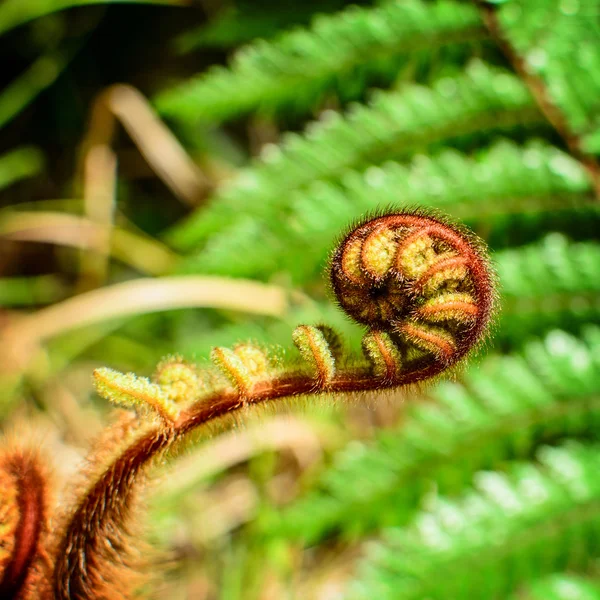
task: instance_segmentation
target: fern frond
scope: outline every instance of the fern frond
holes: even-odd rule
[[[600,323],[600,245],[593,242],[572,242],[560,234],[554,233],[536,243],[497,252],[493,255],[499,276],[502,308],[493,338],[504,346],[520,347],[527,336],[537,336],[557,327],[575,332],[586,322]],[[351,343],[356,336],[355,326],[341,315],[330,302],[309,303],[306,298],[301,305],[292,309],[279,319],[241,324],[222,325],[209,336],[192,335],[189,323],[177,334],[177,343],[180,351],[187,355],[206,356],[213,345],[228,346],[241,339],[254,339],[266,344],[287,345],[289,337],[289,329],[299,322],[326,322]],[[592,224],[599,222],[600,210],[592,204],[577,221],[583,228],[587,221]],[[294,254],[313,261],[310,245],[304,245]],[[251,250],[241,246],[237,251],[244,257],[250,255]],[[322,250],[313,262],[323,261],[328,251]],[[548,291],[535,282],[548,282]],[[317,246],[320,238],[315,236],[311,238]],[[333,210],[343,208],[338,205],[331,205]],[[292,268],[293,256],[290,256],[290,265],[285,268]],[[332,213],[331,220],[336,221],[338,216]]]
[[[600,467],[600,448],[594,445],[586,446],[574,442],[557,448],[544,447],[538,452],[539,466],[529,463],[512,465],[508,474],[481,472],[475,476],[475,488],[456,503],[440,497],[431,509],[418,514],[407,528],[387,532],[384,542],[374,547],[349,595],[353,599],[365,598],[442,599],[480,599],[502,598],[533,576],[568,568],[585,568],[600,551],[600,479],[597,475]]]
[[[496,253],[494,257],[502,284],[502,293],[507,297],[532,297],[560,293],[600,292],[600,244],[593,242],[570,243],[565,237],[559,234],[549,234],[540,242],[523,248],[506,250]],[[540,287],[540,280],[544,285]]]
[[[582,2],[563,3],[558,0],[547,0],[533,3],[519,0],[498,7],[493,13],[496,17],[498,34],[508,42],[523,73],[539,79],[538,99],[548,117],[572,146],[585,153],[600,154],[600,124],[597,116],[600,111],[600,60],[600,23],[598,19],[598,4]]]
[[[523,592],[510,597],[511,600],[600,600],[600,586],[597,582],[578,576],[563,574],[554,574],[533,583]]]
[[[501,344],[521,344],[524,338],[541,334],[553,328],[561,328],[571,331],[577,330],[584,322],[600,323],[600,244],[593,242],[572,242],[559,233],[553,233],[535,243],[496,252],[493,256],[497,267],[500,284],[502,310],[495,338]],[[320,265],[328,254],[325,248],[311,256],[314,248],[304,242],[301,248],[289,256],[289,265],[284,258],[281,262],[285,271],[294,269],[294,258],[302,254],[308,264]],[[269,333],[267,338],[264,331],[250,331],[246,336],[285,341],[285,329],[282,323],[268,326]],[[341,331],[350,331],[339,316],[328,310],[328,322]],[[228,335],[225,331],[224,343],[228,344],[243,336],[238,328]],[[197,339],[192,347],[195,352],[205,353],[209,344]],[[245,257],[252,256],[252,247],[238,246],[235,250]],[[592,205],[589,212],[583,212],[583,216],[600,217],[600,211]],[[237,274],[236,266],[245,261],[235,261],[233,255],[229,258],[230,270]],[[301,310],[298,318],[293,311],[288,320],[306,320]],[[328,204],[332,211],[343,211],[340,205]],[[318,247],[320,236],[314,235],[312,245]],[[337,221],[337,213],[331,211],[331,221]],[[296,265],[296,272],[302,272],[303,265]],[[263,244],[268,247],[267,238],[263,238]],[[290,231],[288,238],[292,244],[293,239]],[[276,255],[272,254],[268,260],[275,260]],[[328,227],[327,221],[323,218],[323,226]],[[274,273],[277,265],[272,265]]]
[[[294,503],[269,525],[273,533],[313,543],[330,531],[342,530],[346,536],[355,536],[378,526],[404,523],[414,511],[420,497],[435,482],[442,494],[458,493],[475,470],[494,468],[508,455],[525,456],[542,440],[559,436],[594,433],[600,418],[600,365],[594,358],[600,351],[600,328],[589,329],[583,340],[559,331],[549,334],[544,340],[527,345],[522,356],[491,357],[466,376],[463,383],[442,382],[430,394],[432,402],[411,403],[399,429],[381,432],[372,446],[354,442],[339,454],[333,467],[324,473],[316,491]]]
[[[540,116],[526,87],[510,73],[492,68],[481,62],[472,62],[461,76],[451,79],[440,79],[431,87],[409,85],[399,91],[375,94],[369,106],[358,105],[343,117],[331,111],[324,113],[322,120],[308,127],[304,135],[289,134],[282,146],[265,148],[262,158],[214,196],[210,207],[199,210],[169,232],[168,240],[180,249],[190,249],[204,241],[213,231],[227,228],[234,233],[240,222],[239,215],[243,213],[245,223],[252,219],[259,223],[267,216],[287,209],[291,192],[318,179],[334,179],[341,176],[347,169],[385,160],[411,148],[488,129],[497,129],[523,123],[539,122]]]
[[[249,216],[238,218],[231,227],[213,234],[202,250],[185,258],[179,268],[184,272],[224,273],[236,276],[267,276],[279,270],[289,272],[296,281],[303,281],[315,274],[329,250],[332,237],[348,222],[381,206],[397,204],[440,208],[450,211],[475,224],[497,213],[504,214],[523,209],[524,204],[543,214],[547,208],[559,203],[563,206],[586,204],[591,196],[591,184],[582,166],[565,153],[543,142],[534,141],[522,146],[504,140],[495,143],[475,158],[453,150],[446,150],[432,157],[418,156],[407,166],[394,162],[372,167],[363,172],[353,171],[346,172],[339,183],[318,182],[291,194],[285,201],[288,205],[286,212],[278,218],[258,222]],[[241,253],[245,256],[243,261],[235,260]]]
[[[498,250],[530,244],[537,241],[547,232],[555,232],[561,234],[574,241],[596,240],[600,224],[600,205],[592,200],[592,196],[581,195],[571,196],[567,195],[561,198],[556,197],[556,205],[562,203],[561,207],[550,205],[551,198],[544,199],[550,204],[541,208],[534,207],[530,209],[525,206],[523,210],[494,215],[489,217],[465,219],[465,222],[475,229],[490,230],[486,240],[491,248]]]
[[[481,38],[485,31],[476,8],[453,0],[445,0],[432,4],[418,0],[392,2],[381,7],[350,8],[335,14],[317,16],[309,29],[300,28],[283,34],[273,41],[259,41],[238,51],[229,68],[214,67],[207,73],[169,89],[158,96],[155,101],[158,110],[166,116],[191,121],[201,120],[212,123],[253,111],[270,112],[288,105],[316,106],[317,99],[336,87],[337,79],[351,76],[353,71],[374,69],[382,59],[396,58],[400,55],[445,44]]]

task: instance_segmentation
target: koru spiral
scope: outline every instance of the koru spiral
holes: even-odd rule
[[[495,295],[494,277],[482,242],[465,230],[438,217],[421,212],[409,212],[385,215],[369,219],[350,231],[335,250],[331,262],[330,274],[333,290],[340,306],[352,318],[369,328],[362,345],[375,366],[376,374],[385,379],[394,380],[411,372],[430,375],[448,368],[470,351],[485,335],[493,310]]]

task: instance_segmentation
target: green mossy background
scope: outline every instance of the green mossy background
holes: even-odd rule
[[[490,246],[499,281],[500,309],[490,340],[471,362],[450,378],[407,392],[360,398],[349,405],[328,397],[244,415],[235,430],[195,441],[183,456],[166,465],[148,499],[147,535],[163,553],[152,571],[164,573],[145,593],[153,598],[247,600],[290,598],[493,599],[587,600],[600,598],[600,240],[600,167],[600,3],[596,0],[508,0],[489,2],[406,0],[276,2],[255,0],[92,2],[72,0],[6,0],[0,6],[0,349],[1,415],[4,431],[40,431],[68,472],[110,418],[110,408],[92,392],[90,374],[97,365],[149,375],[162,357],[175,352],[204,364],[211,348],[251,339],[292,356],[291,332],[298,323],[327,323],[341,332],[348,347],[357,350],[361,331],[342,316],[329,297],[323,271],[337,235],[362,216],[389,206],[437,208],[472,227]],[[214,305],[118,315],[120,303],[102,317],[101,291],[143,277],[172,283],[181,276],[264,281],[286,301],[280,306],[247,307],[233,311]],[[77,297],[101,315],[91,323],[68,329],[69,299]],[[113,171],[102,157],[85,170],[95,145],[117,159],[115,186],[101,187]],[[124,83],[143,93],[142,108],[106,91]],[[91,119],[99,97],[109,97],[108,121]],[[179,160],[173,161],[163,137],[179,142]],[[149,124],[138,118],[150,105],[155,113]],[[94,225],[111,235],[94,237]]]

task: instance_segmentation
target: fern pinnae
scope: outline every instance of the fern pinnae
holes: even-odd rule
[[[235,414],[241,408],[276,399],[318,394],[343,394],[399,387],[427,380],[457,363],[485,337],[495,303],[495,281],[481,243],[462,229],[431,215],[413,212],[384,214],[367,220],[348,233],[333,254],[331,266],[332,285],[342,309],[374,332],[384,330],[390,335],[385,345],[371,345],[367,353],[371,360],[336,368],[337,342],[327,328],[299,326],[293,340],[314,368],[309,373],[303,368],[273,368],[261,349],[252,345],[213,350],[213,361],[232,383],[191,397],[177,405],[160,385],[101,369],[96,375],[98,391],[118,404],[147,404],[160,418],[143,420],[139,429],[134,428],[126,445],[114,435],[121,447],[90,480],[88,491],[67,516],[54,551],[55,568],[53,578],[54,593],[57,600],[84,599],[102,584],[102,568],[111,566],[102,549],[107,535],[112,547],[127,547],[123,532],[130,518],[136,487],[134,483],[152,461],[197,428]],[[391,359],[400,359],[394,370],[377,370],[377,353],[388,366]],[[433,301],[436,305],[435,316],[419,311]],[[174,370],[188,380],[188,370]],[[161,365],[157,380],[165,373]]]
[[[531,573],[549,573],[562,568],[585,568],[600,549],[597,542],[600,528],[600,485],[597,473],[600,462],[600,450],[597,445],[587,446],[572,443],[556,448],[543,448],[537,453],[541,465],[515,464],[507,475],[487,471],[475,476],[475,489],[456,502],[449,502],[441,497],[430,511],[423,511],[405,529],[391,530],[383,543],[373,550],[349,596],[354,599],[371,597],[375,594],[379,598],[500,598],[513,591]],[[552,550],[558,538],[585,552],[558,553]],[[509,574],[513,560],[518,560],[522,568]],[[507,576],[501,577],[491,575],[505,570]]]
[[[502,251],[495,254],[495,259],[503,284],[502,293],[508,297],[527,297],[563,293],[600,292],[600,243],[592,241],[582,242],[571,242],[564,236],[558,233],[550,233],[537,243],[520,248]],[[536,279],[546,281],[543,291],[535,282]]]
[[[242,206],[245,217],[261,218],[291,192],[319,179],[333,180],[342,175],[347,169],[385,160],[411,148],[487,129],[510,127],[523,123],[540,123],[540,116],[526,87],[510,73],[492,68],[481,62],[472,62],[460,77],[455,78],[449,87],[442,79],[428,89],[411,84],[399,91],[375,94],[370,105],[352,107],[344,118],[333,112],[326,112],[320,121],[308,127],[304,136],[289,134],[281,147],[266,148],[261,159],[247,169],[215,196],[210,207],[194,213],[184,222],[168,232],[169,241],[181,249],[187,250],[203,242],[212,231],[232,226]]]
[[[321,15],[314,20],[310,29],[296,29],[270,41],[259,41],[238,51],[228,68],[217,67],[194,79],[160,94],[154,101],[164,115],[187,121],[195,120],[222,121],[254,110],[280,109],[290,104],[296,104],[298,96],[318,97],[326,93],[336,79],[343,79],[351,71],[361,67],[368,72],[370,65],[383,58],[401,57],[412,51],[426,49],[439,45],[479,39],[485,32],[476,8],[457,2],[445,0],[432,5],[419,0],[395,2],[382,6],[360,8],[354,7],[333,15]]]
[[[551,233],[537,243],[496,253],[495,260],[502,285],[502,298],[503,314],[498,339],[501,343],[522,338],[525,332],[531,335],[553,327],[567,327],[574,330],[584,322],[600,322],[600,245],[594,242],[570,242],[561,234]],[[544,290],[536,285],[535,281],[545,281]],[[536,322],[530,323],[531,314],[536,314]]]

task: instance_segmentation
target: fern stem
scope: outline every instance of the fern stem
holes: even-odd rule
[[[592,362],[599,344],[591,339],[586,342],[555,331],[542,340],[527,345],[524,358],[492,356],[487,359],[460,384],[444,382],[426,397],[408,406],[399,428],[381,433],[374,443],[357,452],[351,446],[339,458],[339,462],[324,473],[318,491],[299,499],[266,526],[269,534],[303,540],[305,544],[312,544],[329,532],[347,527],[355,534],[385,525],[401,525],[412,515],[420,498],[434,481],[442,494],[454,494],[466,483],[473,470],[495,468],[507,454],[526,457],[538,443],[568,436],[593,434],[600,419],[600,390],[597,384],[599,372]],[[354,481],[362,482],[354,494]],[[567,359],[572,356],[577,356],[577,363]]]
[[[171,428],[155,427],[133,441],[104,472],[102,476],[88,492],[70,517],[55,553],[54,592],[56,600],[86,600],[93,597],[93,581],[97,577],[96,566],[91,558],[95,556],[107,530],[123,527],[129,518],[133,496],[137,488],[134,484],[140,473],[174,443],[181,440],[193,431],[236,413],[250,405],[256,405],[267,401],[303,395],[316,395],[324,391],[318,389],[312,376],[299,373],[274,380],[256,384],[250,397],[245,397],[237,390],[224,390],[202,398],[190,408],[182,413]],[[327,385],[327,394],[337,394],[343,399],[343,393],[376,390],[382,388],[382,382],[374,379],[365,371],[344,371]],[[428,378],[445,369],[444,365],[440,363],[385,384],[390,387],[412,383]],[[89,557],[81,562],[80,557]]]
[[[561,102],[555,98],[568,96],[567,89],[574,86],[572,78],[583,77],[592,85],[585,95],[579,98],[579,102],[587,102],[588,95],[593,97],[593,90],[597,94],[600,89],[593,75],[589,80],[586,71],[594,71],[589,66],[577,68],[579,62],[561,48],[561,52],[553,52],[554,65],[542,75],[538,74],[532,60],[528,60],[527,54],[541,51],[547,53],[538,46],[538,38],[546,21],[539,17],[550,12],[553,21],[552,29],[573,43],[573,50],[580,45],[584,50],[588,50],[596,64],[600,64],[600,54],[598,50],[597,37],[600,31],[596,24],[586,24],[572,15],[565,15],[559,7],[559,1],[546,2],[532,10],[522,2],[519,2],[521,11],[532,12],[527,19],[530,23],[524,26],[520,18],[511,26],[504,25],[499,17],[505,14],[506,8],[499,9],[482,0],[475,0],[479,6],[486,26],[517,72],[529,88],[540,109],[566,143],[572,155],[578,159],[587,169],[594,184],[596,195],[600,197],[600,165],[595,157],[585,146],[585,142],[576,124],[576,119],[569,118],[570,102]],[[545,47],[548,48],[556,40],[545,40]],[[561,55],[568,56],[567,63],[561,64]],[[554,86],[554,98],[550,91],[549,84]],[[512,12],[519,8],[513,5],[508,9]],[[536,26],[531,29],[530,24],[537,22]],[[579,96],[578,90],[574,95]],[[520,44],[514,43],[518,39]]]
[[[3,598],[20,598],[26,583],[33,576],[31,567],[40,557],[40,542],[45,530],[47,515],[47,483],[36,456],[18,451],[2,457],[1,471],[2,485],[2,513],[3,521],[1,553],[12,549],[9,555],[0,559],[0,593]],[[14,487],[14,499],[9,497]]]

